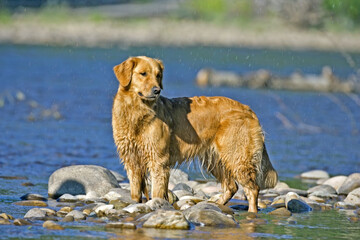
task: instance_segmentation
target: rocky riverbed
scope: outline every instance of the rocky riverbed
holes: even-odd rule
[[[101,226],[110,231],[117,229],[138,229],[146,228],[190,230],[196,227],[233,228],[238,228],[244,221],[259,224],[266,224],[264,216],[270,215],[280,219],[290,218],[293,214],[305,214],[311,212],[324,212],[332,210],[345,212],[350,223],[356,224],[360,223],[360,173],[354,173],[348,176],[338,176],[330,177],[325,171],[317,170],[304,173],[299,176],[305,181],[311,181],[314,186],[306,190],[292,188],[283,182],[279,182],[275,188],[261,191],[258,204],[259,214],[247,213],[248,204],[243,191],[241,187],[231,201],[224,206],[215,203],[221,192],[221,187],[218,183],[211,181],[199,181],[189,180],[188,175],[179,169],[172,171],[169,186],[169,201],[157,198],[137,203],[131,200],[129,186],[122,175],[99,166],[91,165],[76,165],[58,169],[49,177],[48,194],[51,198],[34,193],[27,193],[12,204],[25,207],[32,206],[22,218],[15,219],[8,213],[0,213],[0,225],[28,226],[41,226],[46,229],[57,230],[72,229],[72,223],[85,222],[91,223]]]

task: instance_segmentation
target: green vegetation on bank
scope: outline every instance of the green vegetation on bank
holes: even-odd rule
[[[258,0],[187,0],[182,2],[176,10],[170,11],[167,14],[153,15],[159,18],[165,18],[176,21],[181,20],[201,21],[208,22],[219,25],[233,25],[252,28],[258,26],[262,26],[262,28],[287,26],[304,29],[311,29],[337,31],[352,31],[360,29],[360,0],[306,0],[296,1],[280,0],[276,1]],[[104,21],[119,22],[124,22],[124,18],[109,17],[106,12],[102,11],[95,7],[85,12],[78,13],[76,8],[74,9],[66,5],[47,4],[42,7],[37,9],[25,8],[12,9],[11,12],[3,7],[0,8],[0,24],[6,24],[18,20],[33,20],[45,22],[54,22],[85,21],[100,22]],[[125,18],[127,22],[147,20],[139,15]],[[129,2],[140,5],[144,3],[148,4],[154,1],[148,0],[142,1],[134,0]]]

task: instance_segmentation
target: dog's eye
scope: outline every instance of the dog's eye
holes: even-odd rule
[[[142,76],[146,76],[148,74],[146,72],[142,72],[140,73]]]

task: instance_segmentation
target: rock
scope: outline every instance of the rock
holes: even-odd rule
[[[66,194],[68,193],[61,195],[58,199],[59,202],[77,202],[78,200],[79,199],[74,196],[70,194]]]
[[[173,185],[177,185],[178,183],[185,182],[189,180],[188,175],[188,174],[183,171],[179,169],[171,169],[170,171],[170,175],[169,182],[173,184]]]
[[[24,206],[33,206],[44,207],[48,206],[46,202],[37,200],[26,200],[22,201],[16,202],[13,204],[17,205]]]
[[[33,200],[46,201],[47,199],[41,195],[37,194],[27,193],[29,194],[26,194],[20,197],[21,200]]]
[[[22,186],[29,187],[35,186],[36,185],[30,182],[25,182],[21,184]]]
[[[13,216],[5,213],[1,213],[0,215],[0,219],[1,218],[8,220],[13,220],[14,219]]]
[[[284,196],[280,196],[276,198],[275,198],[271,204],[271,207],[278,208],[286,207],[285,202],[285,198]]]
[[[122,182],[126,180],[126,177],[119,173],[115,171],[111,170],[110,171],[115,177],[118,182]]]
[[[48,189],[48,193],[49,197],[53,198],[57,198],[62,195],[68,193],[68,194],[77,195],[86,194],[92,190],[100,196],[105,195],[110,189],[114,188],[119,187],[118,183],[114,175],[107,169],[100,166],[90,165],[76,165],[74,166],[70,166],[58,169],[50,176],[49,180]]]
[[[185,190],[175,190],[177,191],[173,191],[173,192],[179,199],[184,196],[193,196],[193,193]]]
[[[345,181],[347,178],[347,176],[336,176],[334,177],[333,177],[329,179],[328,179],[324,182],[323,183],[324,185],[328,185],[333,187],[337,192],[341,186]]]
[[[136,204],[132,204],[124,208],[123,209],[123,210],[128,212],[131,213],[148,213],[152,211],[152,209],[147,205],[142,203],[138,203]]]
[[[8,225],[12,223],[7,219],[0,218],[0,225]]]
[[[289,188],[288,184],[284,183],[286,182],[281,182],[279,181],[274,188],[274,189],[281,188]]]
[[[316,180],[321,179],[327,179],[329,178],[329,174],[325,171],[321,170],[314,170],[306,172],[305,172],[300,175],[301,178],[306,179]]]
[[[214,203],[218,201],[219,199],[220,201],[220,197],[221,198],[223,194],[221,193],[217,193],[219,194],[216,194],[212,196],[207,200],[210,202],[214,202]]]
[[[188,222],[185,218],[182,212],[179,211],[159,209],[155,212],[144,222],[143,227],[151,228],[170,229],[189,229],[190,227],[189,223]]]
[[[222,212],[220,208],[214,203],[202,202],[201,202],[197,204],[196,205],[191,207],[187,209],[183,212],[186,218],[188,219],[191,212],[198,211],[208,210],[212,210],[220,212]]]
[[[72,216],[67,215],[60,221],[65,222],[73,222],[74,221],[74,217]]]
[[[295,199],[300,199],[300,197],[297,193],[293,192],[288,192],[285,197],[285,204],[287,209],[287,205],[290,200]]]
[[[39,208],[34,208],[30,209],[25,215],[24,218],[40,219],[44,219],[47,216],[46,211],[43,210]]]
[[[323,198],[315,196],[309,196],[309,199],[318,203],[325,203],[325,200]]]
[[[196,204],[193,200],[189,199],[184,199],[180,200],[174,203],[173,206],[176,210],[180,210],[183,211],[191,207],[196,205]]]
[[[100,217],[104,215],[105,215],[105,213],[106,211],[114,208],[114,205],[108,204],[110,205],[101,205],[96,208],[95,209],[95,213]]]
[[[313,187],[309,189],[308,190],[308,194],[309,192],[310,196],[313,196],[325,198],[333,198],[337,197],[337,193],[335,189],[332,186],[328,185],[323,184],[325,185],[320,185]]]
[[[168,202],[171,204],[176,203],[174,202],[178,201],[178,197],[170,190],[168,190]]]
[[[111,222],[113,223],[109,223],[105,225],[105,228],[109,229],[110,228],[128,229],[136,229],[136,225],[134,223],[128,222]]]
[[[179,183],[171,190],[174,192],[178,190],[183,190],[189,192],[193,194],[194,192],[194,191],[191,187],[184,183]]]
[[[122,200],[131,203],[137,203],[131,199],[131,195],[130,191],[126,189],[116,188],[115,189],[111,189],[108,193],[104,195],[104,198],[108,201],[121,199]]]
[[[52,209],[46,208],[39,208],[44,211],[45,211],[47,216],[55,216],[56,215],[56,211]]]
[[[13,223],[14,225],[18,226],[31,225],[32,223],[24,219],[15,219]]]
[[[338,190],[338,194],[342,194],[346,195],[350,193],[353,190],[359,187],[360,187],[360,173],[354,173],[348,176],[348,177],[341,186]]]
[[[237,223],[232,216],[228,215],[226,215],[218,211],[211,209],[192,209],[187,215],[187,220],[192,223],[196,225],[205,226],[229,227],[233,227],[237,226]],[[192,208],[190,208],[185,211],[187,211]]]
[[[276,188],[278,189],[274,189],[278,194],[279,195],[285,195],[290,192],[295,192],[297,194],[301,196],[307,196],[308,194],[306,190],[303,190],[291,188]]]
[[[357,188],[351,191],[344,200],[345,203],[348,204],[352,204],[358,206],[360,206],[360,187],[358,188]]]
[[[119,199],[115,200],[110,200],[109,203],[110,204],[114,206],[114,209],[119,210],[120,210],[128,206],[129,205],[131,204],[129,203]]]
[[[291,199],[291,200],[287,202],[287,209],[293,213],[299,213],[312,211],[312,208],[306,203],[301,200],[297,199]]]
[[[174,210],[174,207],[167,201],[163,199],[159,198],[153,198],[153,199],[146,202],[146,206],[147,204],[153,211],[157,209],[172,210]]]
[[[282,208],[278,208],[268,213],[271,215],[282,216],[288,217],[292,215],[292,213],[284,207],[280,207]]]
[[[65,228],[60,225],[54,222],[55,221],[47,220],[49,221],[45,221],[43,224],[43,227],[51,230],[65,230],[63,229]]]
[[[70,216],[71,216],[75,219],[74,220],[78,221],[81,220],[85,220],[86,218],[86,217],[83,212],[82,212],[78,210],[72,210],[72,211],[68,213],[65,217]]]
[[[358,208],[353,204],[349,204],[344,202],[339,201],[341,202],[337,202],[334,204],[334,208],[339,209],[346,209],[346,210],[350,209],[354,209]]]

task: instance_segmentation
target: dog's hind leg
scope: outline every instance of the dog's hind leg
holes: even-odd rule
[[[233,196],[237,191],[238,187],[235,181],[231,176],[231,174],[227,172],[226,174],[225,170],[221,167],[217,167],[212,170],[211,171],[212,175],[220,182],[223,189],[223,193],[220,198],[217,201],[218,204],[222,204],[223,205],[227,203]]]

